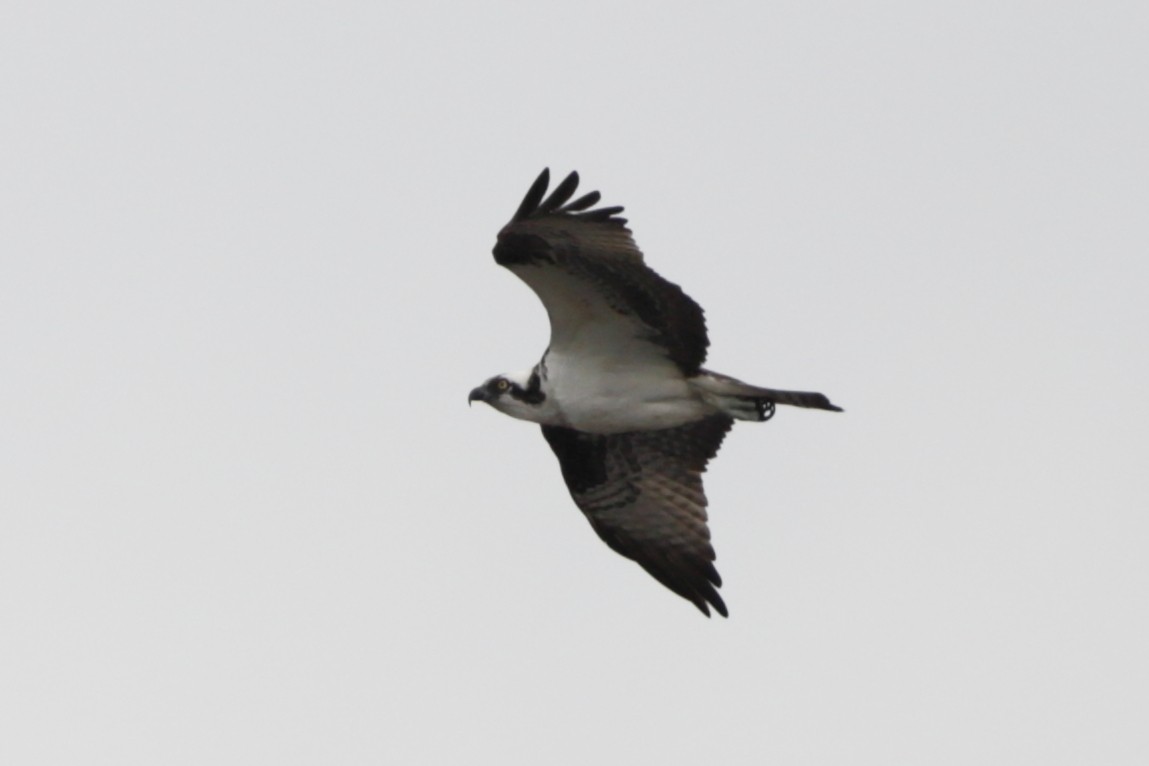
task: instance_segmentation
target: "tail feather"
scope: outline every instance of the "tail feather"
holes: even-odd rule
[[[831,403],[827,397],[820,393],[783,390],[753,386],[733,378],[704,370],[690,381],[706,401],[735,418],[746,420],[766,421],[773,416],[776,404],[841,412],[841,408]]]
[[[841,408],[831,403],[827,397],[821,393],[780,390],[763,388],[756,388],[753,396],[768,399],[778,404],[840,412]]]

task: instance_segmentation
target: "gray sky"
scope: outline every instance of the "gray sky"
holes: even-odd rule
[[[0,517],[0,761],[13,764],[450,763],[1130,764],[1149,761],[1147,382],[1149,13],[1143,3],[1068,3],[482,4],[102,3],[11,3],[0,12]],[[545,315],[531,292],[489,258],[495,235],[543,165],[560,176],[572,169],[626,212],[649,263],[708,309],[713,368],[762,385],[821,390],[847,409],[844,415],[792,410],[735,429],[708,476],[712,524],[731,620],[708,620],[598,541],[569,499],[539,429],[465,403],[468,390],[491,374],[533,365],[547,342]]]

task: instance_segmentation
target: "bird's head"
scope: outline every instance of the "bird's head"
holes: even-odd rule
[[[542,382],[536,370],[527,372],[503,374],[492,377],[469,393],[468,404],[478,401],[485,402],[497,410],[515,418],[537,422],[545,422],[548,418],[547,396],[542,390]]]

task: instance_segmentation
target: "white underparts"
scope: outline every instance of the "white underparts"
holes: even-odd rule
[[[563,426],[585,432],[606,434],[671,428],[721,413],[740,420],[764,421],[763,395],[767,391],[729,377],[707,372],[687,378],[669,361],[652,364],[616,364],[598,367],[592,374],[587,364],[571,365],[560,355],[548,355],[546,366],[547,377],[541,382],[542,402],[528,403],[506,395],[491,403],[496,409],[513,417],[545,425]],[[503,376],[525,387],[529,379],[529,372]]]

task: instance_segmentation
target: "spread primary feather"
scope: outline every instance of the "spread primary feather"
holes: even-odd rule
[[[481,401],[510,416],[540,424],[572,497],[598,535],[616,552],[638,563],[658,581],[709,616],[711,607],[726,617],[709,529],[702,474],[735,420],[765,421],[773,416],[776,404],[839,411],[823,394],[756,387],[702,368],[709,343],[702,309],[679,288],[647,267],[618,206],[594,209],[601,196],[595,191],[571,201],[580,179],[572,172],[547,196],[549,171],[542,171],[511,220],[499,233],[493,253],[498,264],[505,266],[535,291],[546,309],[551,327],[550,343],[541,360],[529,371],[494,376],[472,391],[468,400]]]

